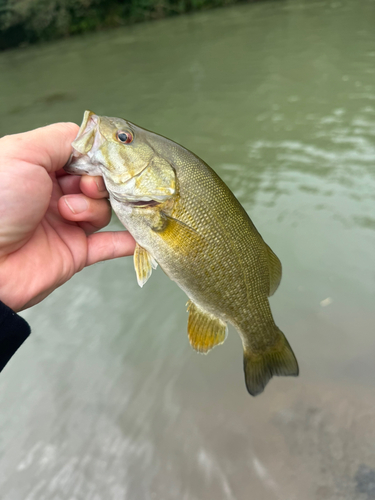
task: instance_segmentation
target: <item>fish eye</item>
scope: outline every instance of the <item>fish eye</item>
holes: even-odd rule
[[[129,132],[122,131],[118,131],[117,134],[117,138],[121,143],[128,144],[132,142],[133,138],[132,134]]]

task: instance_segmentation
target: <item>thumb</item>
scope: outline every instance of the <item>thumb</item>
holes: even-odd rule
[[[55,171],[63,167],[68,160],[71,153],[71,144],[77,134],[79,129],[78,125],[71,123],[57,123],[51,125],[23,133],[6,136],[0,139],[1,163],[5,160],[9,160],[25,162],[43,167],[49,172]]]

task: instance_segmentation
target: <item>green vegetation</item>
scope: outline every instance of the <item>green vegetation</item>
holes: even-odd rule
[[[240,0],[0,0],[0,49],[4,49],[43,40],[49,40],[112,26],[117,26],[147,20],[156,19],[168,16],[235,3]]]

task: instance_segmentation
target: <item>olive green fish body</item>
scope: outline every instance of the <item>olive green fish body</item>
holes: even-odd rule
[[[100,124],[103,119],[109,130],[112,123],[114,142],[130,133],[132,145],[118,144],[118,148],[128,148],[125,152],[133,157],[122,159],[126,166],[114,168],[113,156],[99,146],[90,156],[91,145],[87,154],[81,143],[75,162],[83,164],[85,154],[96,169],[99,161],[104,164],[103,175],[114,211],[136,240],[135,264],[139,284],[144,285],[157,262],[164,271],[189,297],[189,312],[188,331],[191,344],[197,351],[206,352],[226,339],[226,322],[233,324],[240,334],[243,343],[245,376],[248,391],[254,395],[261,393],[272,375],[298,375],[298,365],[286,339],[274,322],[267,298],[277,289],[281,276],[280,261],[264,241],[241,205],[223,181],[205,162],[183,147],[165,138],[122,120],[103,117],[97,127],[100,132]],[[88,128],[86,119],[75,142]],[[138,140],[140,161],[135,161]],[[76,173],[73,157],[70,169]],[[98,142],[97,134],[91,143]],[[128,169],[125,163],[132,163]],[[120,136],[123,128],[125,135]]]
[[[188,152],[181,147],[179,162],[174,163],[179,181],[179,197],[173,208],[166,213],[171,219],[161,217],[161,225],[159,229],[153,215],[148,219],[143,208],[133,209],[131,214],[122,213],[120,202],[114,209],[124,224],[133,235],[140,233],[136,240],[151,253],[168,276],[179,284],[189,297],[202,307],[226,321],[229,321],[242,330],[262,330],[263,326],[272,321],[267,298],[270,288],[267,264],[266,245],[242,207],[227,187],[209,167],[199,162]]]

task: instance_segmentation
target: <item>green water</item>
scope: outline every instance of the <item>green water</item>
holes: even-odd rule
[[[301,372],[299,379],[273,379],[262,396],[252,399],[245,391],[242,369],[242,347],[237,333],[231,328],[227,342],[205,357],[194,353],[187,342],[185,295],[158,270],[142,290],[137,287],[132,259],[123,259],[87,268],[38,306],[22,313],[32,326],[33,334],[0,376],[0,488],[2,500],[274,500],[366,500],[375,498],[375,3],[370,0],[287,0],[245,5],[102,33],[0,54],[0,134],[17,132],[58,121],[81,121],[84,109],[111,116],[121,116],[183,144],[203,158],[220,174],[246,208],[257,228],[283,262],[283,282],[270,303],[277,323],[286,334],[299,360]]]

